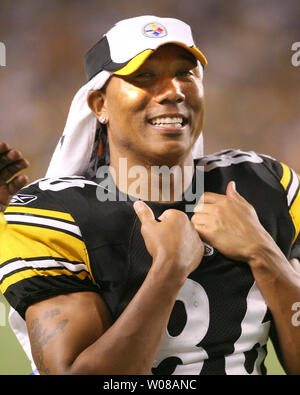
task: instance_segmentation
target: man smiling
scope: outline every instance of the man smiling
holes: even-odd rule
[[[170,190],[173,196],[176,183],[181,183],[182,191],[184,191],[184,183],[189,184],[191,180],[185,180],[183,176],[185,168],[193,166],[193,159],[191,155],[191,149],[202,131],[204,116],[204,105],[203,88],[199,68],[195,57],[185,49],[180,46],[172,44],[167,44],[157,49],[138,70],[127,76],[114,76],[101,91],[95,90],[90,92],[88,96],[88,103],[98,119],[103,119],[104,125],[109,121],[109,132],[110,162],[115,174],[119,179],[120,167],[119,158],[126,158],[127,168],[131,169],[137,165],[147,169],[163,165],[169,168],[176,166],[178,177],[174,177]],[[144,200],[151,200],[150,196],[153,195],[153,185],[151,181],[154,175],[152,171],[145,179],[149,184],[148,196],[144,196]],[[134,180],[128,178],[128,189]],[[122,188],[119,182],[117,187]],[[122,192],[128,193],[128,190]]]
[[[186,162],[186,152],[190,151],[203,126],[203,88],[199,70],[195,57],[185,49],[175,45],[170,44],[159,48],[136,72],[124,77],[116,77],[111,80],[102,96],[97,92],[89,95],[89,102],[97,117],[101,116],[110,121],[110,146],[113,153],[118,147],[118,155],[127,158],[130,167],[131,162],[136,163],[139,156],[139,162],[159,165],[165,164],[167,152],[169,161],[178,164],[178,161]],[[126,129],[131,125],[130,132]],[[189,158],[189,164],[193,163]]]
[[[39,180],[22,192],[37,198],[23,205],[11,204],[6,212],[7,230],[3,236],[0,272],[1,290],[13,307],[11,321],[30,358],[31,354],[40,374],[263,374],[266,343],[271,335],[288,373],[300,373],[300,331],[291,324],[292,305],[300,299],[300,278],[296,261],[287,259],[299,257],[300,206],[299,179],[294,171],[271,158],[251,152],[227,150],[204,158],[199,155],[204,117],[203,74],[206,58],[194,44],[189,26],[176,19],[145,16],[119,22],[87,53],[86,68],[89,81],[74,97],[64,133],[53,156],[46,179]],[[159,183],[157,199],[151,199],[151,181],[153,165],[180,168],[170,183],[171,191],[179,181],[183,191],[194,188],[204,172],[204,191],[191,201],[185,195],[180,198],[171,193],[168,200],[162,198]],[[126,159],[129,170],[137,166],[143,168],[148,176],[143,201],[132,202],[137,196],[127,195],[133,179],[120,185],[120,159]],[[117,197],[100,202],[97,198],[96,170],[109,163]],[[194,213],[186,211],[186,203],[193,203]],[[194,172],[185,172],[185,168],[192,168]]]

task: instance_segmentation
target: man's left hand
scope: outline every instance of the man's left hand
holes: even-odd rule
[[[191,220],[199,234],[201,239],[214,247],[225,256],[232,259],[248,262],[263,250],[266,246],[270,247],[275,243],[271,237],[261,224],[253,206],[246,201],[236,190],[235,184],[232,180],[227,186],[225,195],[208,192],[204,192],[204,205],[199,205],[195,207],[193,216]]]

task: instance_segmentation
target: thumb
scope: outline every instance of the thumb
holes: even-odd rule
[[[298,259],[297,258],[293,258],[289,260],[289,261],[291,265],[294,269],[296,272],[300,273],[300,263]]]
[[[142,224],[144,224],[149,221],[155,221],[155,217],[153,212],[149,206],[145,203],[144,202],[139,200],[139,201],[134,202],[133,207],[136,213]]]
[[[230,181],[227,186],[226,191],[226,195],[236,199],[237,198],[241,197],[237,191],[236,189],[236,185],[235,181]]]
[[[164,221],[171,216],[174,210],[170,209],[165,210],[163,213],[162,213],[158,219],[158,220],[162,222]]]

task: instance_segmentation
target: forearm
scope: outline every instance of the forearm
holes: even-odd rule
[[[292,316],[296,313],[291,309],[295,302],[300,302],[300,275],[293,268],[277,246],[272,245],[263,248],[250,259],[249,264],[252,270],[255,280],[272,314],[275,322],[276,330],[285,367],[289,373],[296,374],[300,374],[300,327],[293,324]]]
[[[76,291],[37,302],[27,308],[25,317],[32,348],[32,354],[38,370],[45,373],[62,374],[149,374],[168,323],[177,296],[187,277],[199,264],[203,256],[204,247],[197,233],[191,224],[187,215],[177,210],[166,210],[157,222],[149,206],[138,201],[137,213],[142,223],[141,231],[148,251],[153,258],[151,267],[143,283],[120,317],[113,322],[111,315],[105,302],[98,293],[93,290],[84,292]],[[55,310],[55,314],[49,314]]]
[[[71,364],[67,368],[65,374],[149,374],[163,335],[167,326],[170,315],[178,293],[184,281],[168,281],[164,274],[160,276],[155,272],[150,270],[142,286],[119,318],[102,336],[87,348],[81,352]]]

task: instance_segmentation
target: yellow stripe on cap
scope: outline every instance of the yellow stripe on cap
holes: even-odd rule
[[[146,50],[137,55],[127,63],[124,67],[119,70],[114,72],[114,74],[119,75],[127,75],[131,74],[137,70],[146,60],[154,51],[149,49]]]
[[[138,70],[141,66],[147,59],[150,55],[154,53],[154,50],[151,49],[147,49],[137,55],[127,63],[124,67],[117,71],[113,72],[113,74],[120,75],[129,75]],[[165,43],[161,45],[171,44],[175,44],[184,48],[194,55],[201,63],[204,66],[206,66],[207,62],[206,58],[198,48],[194,46],[190,47],[183,44],[181,43],[176,42],[172,43]]]

